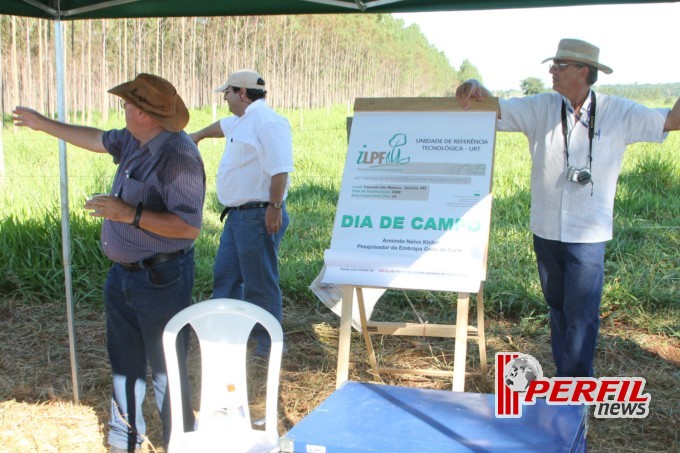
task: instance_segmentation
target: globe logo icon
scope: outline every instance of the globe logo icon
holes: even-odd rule
[[[526,354],[521,354],[512,360],[505,366],[506,370],[504,374],[504,381],[507,387],[516,392],[523,393],[527,391],[531,382],[535,380],[543,378],[542,368],[538,361],[533,356]]]

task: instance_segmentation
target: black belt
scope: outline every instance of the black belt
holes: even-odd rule
[[[121,266],[127,270],[132,271],[139,271],[171,260],[181,256],[185,254],[191,248],[175,252],[171,253],[162,253],[156,254],[144,260],[139,262],[129,263],[117,263]]]
[[[250,202],[240,206],[232,207],[228,207],[230,206],[225,207],[220,216],[220,222],[223,222],[226,216],[230,210],[252,209],[259,208],[265,208],[269,206],[269,202]]]

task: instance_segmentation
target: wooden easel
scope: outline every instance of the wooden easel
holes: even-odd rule
[[[339,343],[336,388],[348,379],[352,310],[354,292],[356,292],[362,331],[375,381],[381,382],[380,373],[429,375],[430,376],[452,376],[452,391],[464,391],[465,369],[467,354],[467,343],[469,339],[477,341],[479,346],[481,376],[486,381],[487,365],[484,324],[483,281],[477,294],[477,326],[469,325],[469,293],[458,293],[456,325],[383,322],[371,322],[366,319],[362,288],[343,284],[343,294]],[[454,338],[454,363],[452,372],[432,369],[407,369],[378,367],[371,339],[374,334],[405,336],[417,336],[447,338]]]

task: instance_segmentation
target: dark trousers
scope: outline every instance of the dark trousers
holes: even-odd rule
[[[109,437],[109,445],[130,450],[140,447],[146,433],[146,426],[142,411],[142,405],[146,391],[147,365],[151,369],[156,405],[163,427],[163,438],[166,446],[169,440],[171,420],[166,367],[162,344],[162,335],[167,322],[177,313],[190,305],[194,279],[194,254],[192,249],[180,257],[139,271],[127,270],[118,264],[114,264],[109,271],[104,291],[107,331],[107,344],[113,379],[113,391]],[[193,430],[194,417],[191,408],[190,390],[186,372],[187,337],[184,331],[177,343],[180,366],[185,368],[182,378],[185,414],[184,418],[185,430]]]
[[[282,224],[280,229],[275,235],[267,232],[265,221],[266,208],[231,210],[227,217],[216,255],[214,266],[214,277],[213,298],[230,298],[247,301],[265,309],[281,322],[283,313],[282,294],[279,283],[278,253],[280,243],[289,224],[289,217],[284,203],[282,210]],[[255,354],[262,357],[268,357],[271,346],[271,340],[266,330],[258,324],[253,331],[253,337],[258,339]]]
[[[599,313],[604,277],[604,260],[605,242],[593,243],[568,243],[544,239],[534,235],[534,247],[543,294],[550,309],[551,337],[553,355],[556,367],[556,376],[567,377],[593,377],[593,364],[599,329]]]

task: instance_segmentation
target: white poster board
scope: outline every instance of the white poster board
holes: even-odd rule
[[[491,207],[491,193],[497,100],[483,104],[484,110],[462,111],[452,98],[357,99],[330,247],[325,251],[322,283],[369,287],[452,291],[476,293],[485,278]]]

